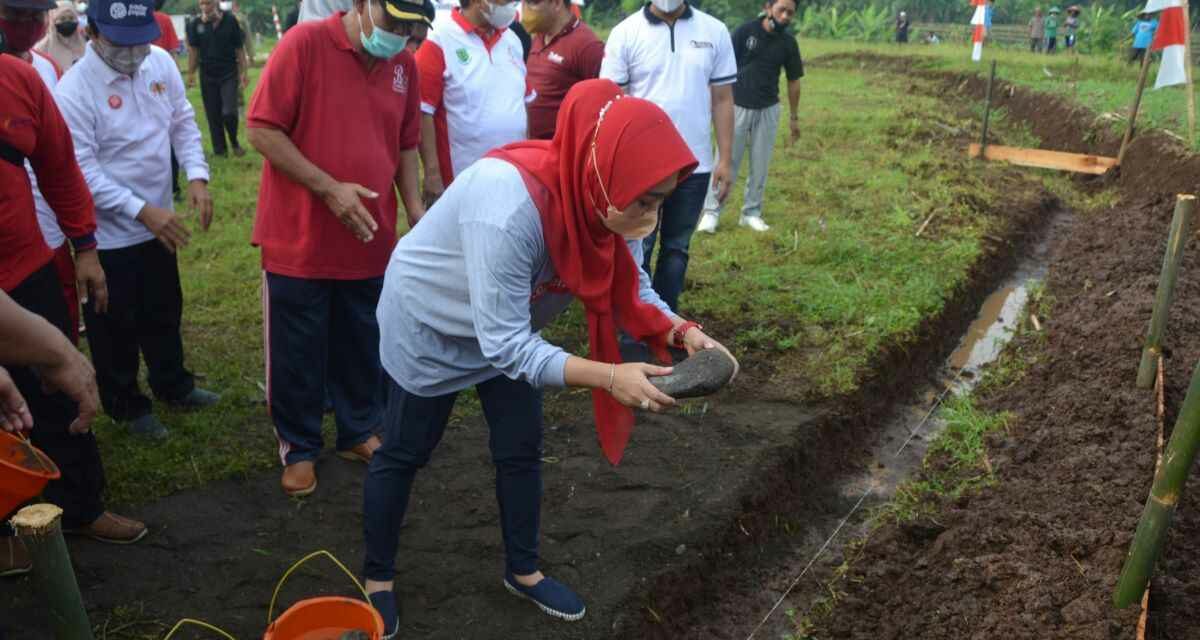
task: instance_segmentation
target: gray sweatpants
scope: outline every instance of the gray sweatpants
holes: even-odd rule
[[[761,217],[764,193],[770,159],[772,155],[782,107],[778,104],[762,109],[746,109],[735,105],[735,124],[732,154],[732,181],[736,182],[743,156],[749,147],[749,173],[747,178],[741,215],[745,217]],[[711,182],[704,206],[704,212],[720,215],[721,207]]]

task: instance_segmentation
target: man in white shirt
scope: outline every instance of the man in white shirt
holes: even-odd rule
[[[199,212],[201,228],[207,230],[212,218],[212,203],[207,188],[209,173],[201,145],[201,136],[178,68],[168,52],[149,44],[161,34],[153,15],[152,0],[94,0],[88,8],[90,42],[83,58],[62,78],[55,92],[57,101],[72,134],[77,159],[96,204],[98,254],[109,284],[109,309],[104,315],[86,307],[84,315],[101,397],[106,412],[116,420],[128,423],[132,432],[154,438],[165,438],[168,430],[153,416],[151,402],[138,387],[139,349],[148,364],[150,387],[159,399],[177,406],[192,408],[213,405],[220,397],[195,386],[193,375],[185,369],[181,334],[182,294],[175,252],[187,245],[190,234],[181,217],[173,211],[170,164],[172,147],[188,180],[187,193],[192,209]]]
[[[511,28],[519,0],[462,0],[461,5],[437,16],[428,37],[416,53],[421,100],[422,120],[420,154],[424,169],[423,195],[427,205],[437,198],[458,174],[492,149],[527,138],[527,104],[536,97],[528,82],[522,44]]]
[[[687,268],[689,245],[703,206],[710,178],[719,201],[724,201],[731,187],[734,110],[732,87],[738,75],[729,29],[720,21],[680,0],[655,0],[617,25],[607,40],[600,76],[615,82],[633,96],[648,100],[660,106],[671,118],[700,163],[695,173],[679,185],[663,206],[659,229],[645,240],[644,268],[649,273],[657,235],[663,238],[654,271],[653,287],[672,310],[677,310]],[[714,167],[710,123],[715,127],[718,151]]]

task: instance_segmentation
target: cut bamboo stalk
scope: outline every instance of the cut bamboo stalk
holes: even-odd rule
[[[1124,608],[1139,600],[1148,582],[1162,550],[1173,515],[1200,443],[1200,363],[1198,363],[1191,379],[1188,391],[1163,456],[1163,462],[1156,471],[1153,485],[1137,528],[1113,596],[1115,607]]]
[[[60,526],[62,510],[53,504],[34,504],[21,509],[11,520],[17,534],[29,548],[33,562],[33,581],[43,606],[48,613],[54,637],[58,640],[93,640],[93,635]]]
[[[1154,381],[1156,360],[1161,352],[1161,342],[1168,318],[1178,274],[1178,269],[1182,259],[1182,250],[1190,231],[1195,209],[1195,196],[1184,194],[1178,196],[1170,230],[1149,330],[1139,366],[1137,378],[1137,387],[1144,389],[1150,388]]]
[[[1135,128],[1135,124],[1138,114],[1148,74],[1150,60],[1152,56],[1148,55],[1142,55],[1142,62],[1137,82],[1137,87],[1130,113],[1127,126],[1117,159],[1118,167],[1123,161],[1129,144],[1133,136]]]
[[[981,140],[980,147],[981,151],[980,155],[984,158],[987,145],[987,140],[992,99],[992,94],[996,70],[996,60],[991,61],[989,80],[986,88],[985,103],[985,108],[983,116]]]
[[[1157,400],[1156,416],[1157,428],[1155,474],[1161,468],[1164,443],[1165,419],[1165,381],[1163,359],[1161,355],[1157,360],[1156,392]],[[1136,630],[1136,640],[1145,640],[1148,618],[1148,611],[1150,591],[1150,585],[1148,581],[1142,596],[1141,603],[1141,610]]]

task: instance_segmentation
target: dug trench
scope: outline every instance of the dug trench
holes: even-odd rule
[[[767,611],[775,594],[767,591],[780,576],[775,561],[816,549],[853,501],[845,489],[870,470],[887,419],[930,382],[986,298],[1034,245],[1061,204],[1041,183],[1016,170],[997,171],[1003,197],[995,202],[971,202],[996,223],[966,281],[913,335],[884,349],[856,393],[813,406],[797,403],[775,384],[769,357],[753,353],[743,361],[745,375],[729,392],[677,415],[643,416],[622,466],[612,468],[599,456],[583,396],[562,396],[572,411],[556,413],[546,426],[542,567],[586,595],[590,611],[581,623],[561,624],[514,600],[499,586],[503,566],[485,424],[476,418],[452,423],[430,467],[419,478],[403,537],[397,588],[402,603],[402,638],[652,638],[739,637],[749,630],[740,623]],[[154,638],[180,617],[201,618],[241,638],[257,637],[266,625],[268,600],[278,578],[294,560],[316,549],[328,549],[355,569],[361,560],[362,467],[330,457],[319,461],[320,490],[305,501],[281,498],[275,472],[214,483],[136,508],[132,513],[151,524],[151,535],[139,545],[116,548],[86,541],[72,542],[73,563],[100,638]],[[44,638],[48,620],[27,579],[0,583],[0,629],[7,639]],[[306,565],[282,588],[281,603],[326,594],[355,595],[347,580],[331,569]],[[950,155],[967,140],[931,133]],[[814,567],[813,579],[828,577],[832,564]],[[796,592],[813,596],[819,579]],[[715,327],[715,335],[734,333],[738,327]]]
[[[1134,638],[1139,608],[1115,610],[1111,595],[1150,485],[1155,462],[1156,428],[1154,396],[1134,387],[1138,361],[1153,302],[1175,193],[1193,191],[1200,182],[1200,160],[1161,132],[1148,132],[1136,138],[1120,171],[1097,181],[1121,189],[1117,204],[1067,221],[1051,243],[1045,294],[1048,303],[1039,328],[1026,328],[1010,347],[1009,364],[1024,370],[1011,380],[987,389],[977,401],[988,410],[1010,414],[1006,429],[986,439],[986,457],[995,481],[962,497],[934,501],[929,514],[908,522],[887,522],[872,531],[837,577],[814,586],[827,600],[818,611],[802,596],[786,604],[813,618],[803,633],[814,638],[1048,638],[1081,639]],[[1147,637],[1165,640],[1195,638],[1200,620],[1200,558],[1192,543],[1200,533],[1200,500],[1193,477],[1183,496],[1151,588]],[[1009,116],[1027,124],[1048,149],[1116,155],[1119,138],[1096,115],[1083,107],[1000,82],[993,94]],[[1200,353],[1200,240],[1193,234],[1188,238],[1165,342],[1165,405],[1168,436]],[[986,81],[976,76],[923,69],[919,60],[854,55],[841,61],[912,73],[939,82],[947,94],[982,99]]]

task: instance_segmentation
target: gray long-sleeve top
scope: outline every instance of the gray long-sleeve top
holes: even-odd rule
[[[539,213],[518,170],[506,162],[485,157],[461,173],[418,225],[399,241],[391,256],[377,313],[381,334],[381,359],[385,369],[401,387],[413,394],[428,397],[456,392],[502,374],[537,386],[563,386],[567,352],[545,340],[537,333],[568,306],[573,296],[560,289],[543,234]],[[639,267],[639,296],[671,317],[675,316],[652,289],[648,275]],[[641,240],[628,243],[639,266],[642,258]]]

